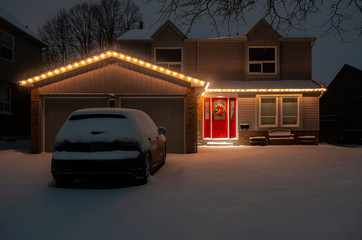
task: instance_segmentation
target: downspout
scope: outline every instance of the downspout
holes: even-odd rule
[[[199,41],[197,41],[197,52],[196,50],[197,54],[196,58],[198,59],[196,59],[197,73],[198,78],[199,76]]]

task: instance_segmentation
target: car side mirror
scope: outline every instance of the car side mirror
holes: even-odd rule
[[[161,134],[165,134],[166,132],[166,128],[164,127],[159,127],[158,129],[158,133]]]

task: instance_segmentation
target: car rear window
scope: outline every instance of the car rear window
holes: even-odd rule
[[[75,115],[71,116],[69,120],[73,121],[74,120],[94,119],[99,118],[112,118],[125,119],[127,118],[123,115],[115,114],[84,114],[82,115]]]

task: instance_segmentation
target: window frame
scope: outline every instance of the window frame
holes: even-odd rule
[[[1,49],[2,47],[9,49],[12,53],[12,59],[9,59],[2,56],[1,50],[0,48],[0,55],[1,59],[2,59],[9,62],[14,63],[15,53],[14,55],[15,47],[15,43],[14,36],[4,31],[1,31],[0,34],[0,45]],[[9,48],[9,46],[3,45],[1,42],[1,35],[4,35],[2,34],[9,36],[11,39],[12,37],[12,48]]]
[[[278,110],[278,98],[275,96],[260,96],[259,99],[259,127],[265,128],[266,127],[277,127],[278,125],[278,117],[279,113]],[[276,111],[275,118],[275,124],[262,124],[262,115],[261,111],[262,111],[261,103],[262,99],[267,99],[265,98],[274,99],[275,99],[275,113]]]
[[[258,122],[258,127],[261,128],[281,127],[298,128],[302,125],[300,124],[301,120],[301,103],[302,95],[296,95],[292,94],[294,95],[257,95],[258,101],[258,118],[257,116]],[[264,98],[275,98],[276,100],[276,119],[275,124],[262,124],[261,107],[261,100]],[[297,100],[297,124],[284,124],[283,121],[283,98],[296,98]]]
[[[278,57],[277,50],[277,46],[248,46],[247,51],[247,62],[248,62],[247,66],[247,70],[248,74],[253,75],[276,75],[277,73],[277,62],[278,60],[277,55]],[[268,60],[254,61],[256,60],[250,60],[250,49],[252,49],[253,48],[273,48],[274,50],[274,61]],[[264,73],[263,70],[263,64],[266,63],[274,63],[274,72],[270,73]],[[253,64],[260,64],[261,70],[261,72],[251,72],[250,69],[250,65]]]
[[[154,63],[157,65],[167,65],[167,67],[166,68],[171,70],[173,70],[169,68],[173,65],[180,66],[180,72],[184,71],[183,70],[183,48],[181,47],[154,47]],[[158,49],[175,50],[181,50],[181,61],[179,62],[157,62],[156,59],[157,55],[157,51]]]
[[[280,99],[280,105],[281,111],[280,118],[280,125],[283,127],[299,127],[300,123],[300,97],[294,96],[281,96]],[[283,99],[286,98],[296,98],[297,100],[297,123],[295,124],[284,124],[283,122],[284,114]],[[287,116],[290,117],[296,117],[294,116]]]
[[[5,105],[8,104],[9,106],[9,110],[7,111],[4,110],[4,107],[1,107],[0,110],[0,115],[11,115],[12,113],[12,91],[11,87],[4,86],[0,86],[0,89],[3,90],[7,91],[8,93],[8,98],[10,99],[6,100],[1,100],[0,98],[0,103]]]

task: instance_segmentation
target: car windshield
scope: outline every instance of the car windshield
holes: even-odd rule
[[[82,115],[75,115],[71,116],[69,120],[73,121],[74,120],[94,119],[99,118],[112,118],[125,119],[126,117],[122,115],[116,114],[84,114]]]

